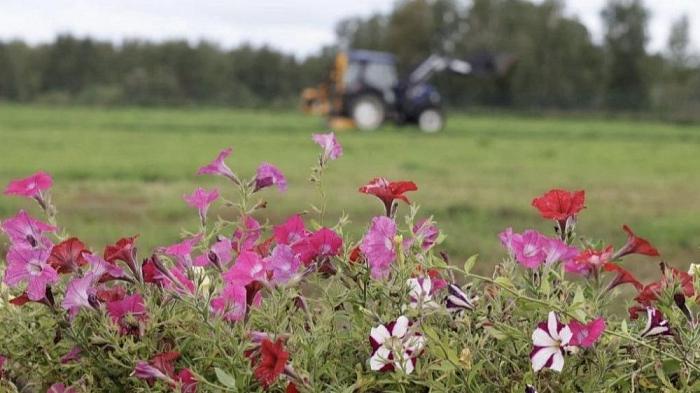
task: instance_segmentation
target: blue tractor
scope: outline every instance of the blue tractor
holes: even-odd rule
[[[400,124],[417,124],[422,131],[432,133],[441,130],[445,123],[440,93],[428,82],[435,73],[445,71],[463,75],[505,74],[514,62],[513,56],[483,54],[468,60],[464,60],[438,55],[431,55],[423,61],[404,78],[399,77],[396,58],[391,53],[363,50],[350,50],[337,54],[327,81],[316,88],[306,88],[302,94],[302,106],[306,112],[328,116],[331,128],[355,127],[361,130],[375,130],[385,121],[390,120]]]

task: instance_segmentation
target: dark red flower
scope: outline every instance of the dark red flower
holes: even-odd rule
[[[73,237],[66,240],[54,246],[51,251],[48,261],[51,266],[59,273],[68,273],[77,271],[79,267],[87,263],[87,261],[84,257],[84,253],[90,253],[83,243],[77,238]]]
[[[355,246],[351,251],[349,257],[349,262],[354,263],[358,262],[363,256],[359,246]]]
[[[119,239],[115,244],[106,246],[104,250],[104,259],[108,262],[113,263],[119,260],[128,263],[130,263],[135,260],[135,252],[136,254],[135,242],[138,235]]]
[[[174,362],[180,357],[180,353],[176,351],[170,351],[157,354],[151,358],[150,363],[152,365],[158,369],[165,374],[171,377],[175,376]]]
[[[299,393],[299,392],[294,383],[290,382],[287,386],[285,392],[286,393]]]
[[[19,296],[9,300],[9,303],[14,305],[17,306],[22,306],[27,303],[31,301],[28,296],[26,292],[24,292]]]
[[[620,285],[628,283],[633,285],[637,290],[642,290],[643,284],[636,279],[633,274],[618,265],[614,263],[608,262],[603,265],[603,270],[610,272],[615,272],[616,276],[610,283],[608,287],[608,291]]]
[[[691,298],[695,295],[694,290],[693,277],[686,272],[668,266],[664,263],[661,263],[663,275],[665,276],[660,280],[647,285],[642,288],[634,299],[637,302],[645,306],[651,306],[652,303],[658,300],[658,298],[663,290],[676,282],[680,285],[681,293],[687,298]]]
[[[121,300],[126,296],[126,291],[124,287],[120,285],[115,285],[110,288],[100,289],[97,291],[96,296],[99,300],[106,303]]]
[[[256,378],[264,388],[269,387],[279,376],[283,371],[289,356],[289,353],[285,351],[282,340],[278,338],[274,343],[268,339],[263,340],[261,344],[261,349],[259,362],[255,368],[254,373]]]
[[[616,259],[631,254],[638,254],[650,256],[658,256],[660,255],[657,249],[652,246],[648,240],[636,236],[629,226],[623,224],[623,230],[627,233],[628,237],[626,244],[617,252],[614,259]]]
[[[180,393],[196,393],[197,389],[197,382],[194,376],[191,371],[187,368],[182,368],[177,374],[176,379],[180,385]]]
[[[404,193],[418,190],[418,189],[415,183],[411,181],[388,181],[386,178],[378,177],[373,179],[367,184],[359,188],[359,191],[363,193],[374,195],[380,199],[384,203],[387,216],[391,215],[392,206],[395,200],[401,200],[410,205],[410,202]]]
[[[566,220],[570,217],[574,216],[580,212],[584,207],[585,198],[585,194],[584,190],[572,192],[560,189],[553,189],[541,196],[533,199],[532,206],[538,209],[542,217],[546,219],[551,219],[559,221]]]

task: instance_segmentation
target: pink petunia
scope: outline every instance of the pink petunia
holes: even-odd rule
[[[118,325],[120,334],[133,334],[139,336],[141,330],[140,325],[146,321],[147,315],[143,299],[138,293],[133,295],[124,297],[123,299],[107,302],[107,313],[114,324]],[[135,320],[138,326],[131,324]]]
[[[174,266],[169,269],[164,269],[164,271],[157,270],[155,274],[155,281],[162,284],[164,288],[181,294],[195,294],[195,284],[189,279],[180,266]]]
[[[62,383],[56,383],[51,385],[47,391],[47,393],[77,393],[77,389],[71,386],[67,387]]]
[[[223,275],[225,282],[230,285],[245,286],[255,281],[262,281],[266,280],[266,271],[265,262],[257,253],[250,251],[243,251],[238,256],[233,266],[225,273]]]
[[[420,241],[421,248],[425,251],[429,250],[435,243],[439,236],[439,229],[435,224],[428,220],[424,219],[415,224],[412,230],[414,238],[409,240],[411,245],[413,241]]]
[[[80,347],[79,346],[75,346],[71,348],[71,349],[67,354],[62,357],[61,356],[60,362],[61,364],[65,364],[73,362],[79,360],[82,351]]]
[[[338,255],[342,246],[342,238],[331,229],[323,227],[307,236],[293,246],[294,251],[299,257],[302,262],[305,266],[309,266],[312,262],[317,261],[325,260]]]
[[[0,229],[10,238],[13,248],[46,248],[51,249],[53,246],[52,242],[44,236],[44,233],[55,232],[56,228],[33,218],[23,210],[20,210],[15,216],[3,221],[0,225]]]
[[[569,246],[559,239],[545,237],[543,241],[542,250],[545,256],[544,264],[550,265],[556,262],[561,262],[566,263],[579,255],[579,251],[577,248]]]
[[[226,164],[224,160],[230,156],[232,152],[232,148],[229,147],[221,151],[216,158],[209,164],[198,169],[197,175],[210,174],[223,176],[228,178],[236,184],[241,184],[237,177],[232,171]]]
[[[301,265],[301,262],[298,256],[296,255],[291,247],[285,244],[278,244],[273,250],[270,256],[264,259],[268,271],[271,272],[271,281],[278,284],[285,283],[291,279],[298,270]]]
[[[300,215],[296,214],[291,217],[283,224],[274,227],[273,231],[275,240],[279,244],[293,245],[303,239],[308,235],[308,231],[305,228],[304,222]]]
[[[232,259],[232,245],[230,239],[222,237],[212,245],[208,253],[199,256],[195,259],[194,264],[196,266],[205,266],[210,263],[221,268],[225,268]]]
[[[567,273],[572,273],[587,276],[603,267],[607,263],[612,260],[613,252],[612,246],[609,246],[602,250],[587,249],[574,258],[566,262],[564,266]]]
[[[211,192],[199,187],[194,190],[192,194],[184,194],[183,197],[184,201],[190,206],[198,209],[198,213],[200,218],[200,222],[204,225],[206,221],[207,212],[209,207],[219,196],[218,189],[214,188]]]
[[[237,229],[233,235],[232,246],[234,250],[239,251],[250,250],[254,248],[261,235],[262,231],[259,222],[250,216],[246,216],[244,223],[244,229]]]
[[[99,278],[99,282],[103,282],[124,277],[125,275],[124,270],[113,264],[106,261],[98,255],[92,254],[84,254],[84,257],[90,266],[89,274],[92,274]]]
[[[511,257],[515,257],[515,251],[513,247],[513,239],[516,234],[514,234],[513,229],[509,227],[499,234],[499,239],[502,245],[508,252]]]
[[[226,285],[223,290],[220,296],[213,298],[211,302],[211,309],[213,313],[220,315],[226,320],[230,322],[242,320],[245,315],[247,307],[246,298],[246,289],[244,286],[236,285]]]
[[[57,272],[48,264],[49,250],[43,249],[31,249],[11,248],[7,255],[7,268],[5,272],[4,282],[11,287],[15,287],[22,283],[27,283],[27,295],[30,300],[34,301],[38,301],[44,298],[48,286],[57,282],[59,278]]]
[[[372,277],[376,279],[382,279],[387,277],[389,273],[391,264],[396,258],[396,249],[394,239],[397,233],[396,223],[390,218],[385,216],[373,217],[370,228],[364,237],[360,246],[360,249],[367,258],[371,272]]]
[[[264,162],[257,168],[255,180],[255,191],[257,191],[270,186],[276,185],[279,191],[282,192],[286,191],[287,187],[287,182],[285,177],[279,169],[270,163]]]
[[[39,171],[29,177],[13,180],[8,184],[4,191],[4,195],[9,195],[20,196],[30,198],[42,198],[42,193],[52,187],[53,181],[50,175],[42,171]]]
[[[200,242],[203,236],[201,233],[177,243],[163,248],[162,247],[161,252],[166,255],[173,257],[179,266],[183,266],[185,268],[191,267],[193,263],[191,255],[193,247]]]
[[[584,324],[576,320],[572,320],[568,325],[573,335],[570,342],[570,345],[575,346],[579,346],[585,348],[591,347],[600,337],[603,333],[606,327],[606,321],[602,318],[598,318],[586,324]]]
[[[342,147],[337,140],[334,133],[330,132],[325,134],[313,134],[312,138],[314,142],[315,142],[323,148],[322,163],[339,158],[343,153]]]
[[[519,263],[525,267],[533,269],[537,267],[543,263],[546,257],[544,250],[545,243],[547,242],[547,238],[538,232],[533,230],[527,230],[520,235],[514,234],[511,242],[516,259]]]
[[[69,315],[72,319],[77,315],[81,308],[92,308],[90,297],[95,295],[96,291],[95,285],[101,276],[89,273],[80,278],[75,278],[67,284],[65,295],[62,304],[63,308],[69,311]]]

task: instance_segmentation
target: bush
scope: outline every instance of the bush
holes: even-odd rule
[[[699,391],[700,332],[697,323],[695,267],[689,274],[662,264],[660,280],[644,285],[623,268],[620,262],[634,255],[659,256],[657,249],[624,225],[629,240],[619,249],[581,237],[574,231],[586,197],[583,191],[552,190],[532,201],[542,217],[555,223],[554,237],[528,230],[518,234],[509,228],[499,235],[508,254],[489,277],[472,274],[477,255],[458,265],[439,249],[444,236],[435,223],[410,205],[406,194],[417,189],[415,183],[375,178],[359,191],[380,198],[382,214],[372,219],[362,240],[344,235],[347,216],[331,223],[325,213],[324,175],[342,151],[333,134],[316,134],[313,139],[323,148],[310,178],[321,198],[306,216],[294,215],[281,224],[260,223],[256,218],[267,206],[259,193],[275,186],[281,193],[288,187],[284,175],[272,165],[264,162],[248,181],[232,171],[225,162],[232,150],[223,150],[214,161],[198,170],[199,175],[219,175],[228,187],[221,192],[199,188],[183,199],[199,212],[200,226],[184,232],[183,241],[139,256],[136,237],[125,237],[96,253],[57,224],[57,212],[50,199],[51,177],[43,172],[10,183],[4,193],[36,200],[47,222],[36,220],[23,210],[0,225],[9,240],[0,305],[0,386],[4,391],[41,392],[201,391],[374,392],[492,392]],[[235,221],[209,218],[207,208],[218,199],[238,213]],[[637,295],[631,300],[618,292],[621,285],[636,289]],[[629,302],[629,316],[614,311]],[[235,202],[222,199],[227,195],[239,195]]]

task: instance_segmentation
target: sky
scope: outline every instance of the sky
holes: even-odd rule
[[[119,42],[125,39],[139,38],[157,41],[183,38],[193,42],[204,39],[218,43],[225,47],[232,47],[245,42],[257,45],[265,44],[299,56],[314,54],[321,46],[335,42],[334,25],[340,19],[353,15],[365,16],[377,12],[388,12],[395,0],[4,0],[0,0],[0,39],[22,39],[31,43],[51,42],[57,34],[68,32],[81,37],[87,36]],[[647,48],[652,51],[664,50],[672,22],[685,13],[691,18],[691,46],[695,49],[700,47],[700,0],[646,0],[645,5],[653,12],[649,27],[650,41]],[[603,34],[599,13],[606,0],[567,0],[566,15],[575,15],[588,26],[596,42],[601,42]]]

